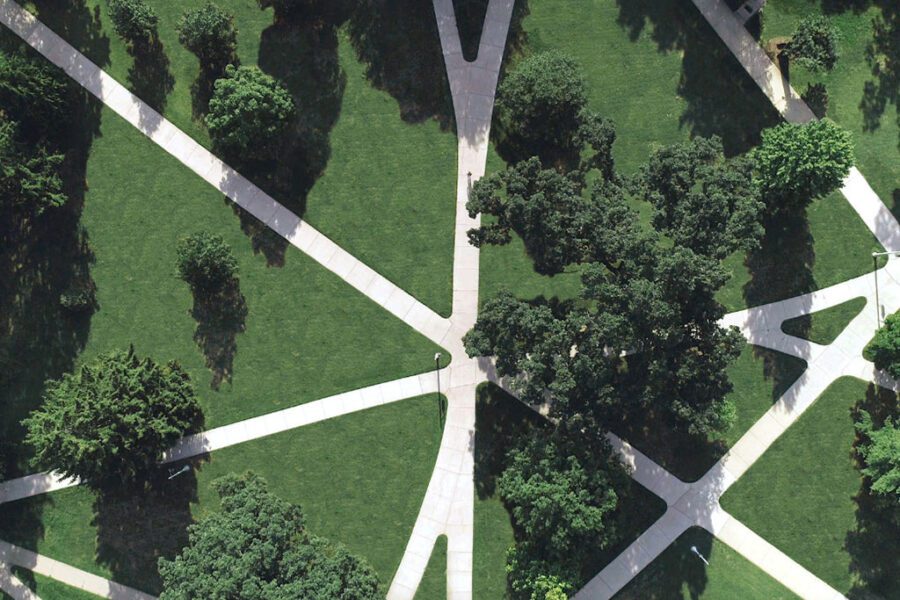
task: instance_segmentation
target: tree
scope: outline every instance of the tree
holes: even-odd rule
[[[510,509],[515,526],[518,531],[516,548],[509,553],[509,567],[513,590],[528,598],[546,586],[548,578],[557,583],[556,587],[580,583],[583,563],[590,553],[607,547],[619,539],[613,520],[618,504],[617,489],[622,490],[628,483],[627,473],[603,436],[589,436],[553,431],[535,430],[520,446],[510,451],[507,466],[498,481],[498,489],[504,502]]]
[[[771,211],[794,209],[805,206],[815,198],[822,197],[839,188],[854,163],[853,147],[850,134],[828,119],[802,124],[785,123],[763,131],[761,145],[754,151],[758,180],[763,198]]]
[[[794,33],[784,49],[785,55],[789,58],[810,69],[816,71],[824,70],[829,71],[833,69],[839,56],[838,47],[839,33],[826,17],[820,15],[816,16],[811,15],[801,19]]]
[[[178,24],[179,42],[199,57],[202,68],[221,73],[227,64],[236,63],[237,35],[233,16],[212,2],[208,2],[204,6],[184,12]]]
[[[496,100],[499,127],[504,144],[515,159],[519,160],[538,155],[546,163],[556,162],[560,155],[572,152],[576,147],[576,136],[587,101],[586,84],[573,58],[556,51],[549,51],[533,55],[521,61],[514,71],[508,74],[498,87]]]
[[[878,496],[884,499],[893,512],[900,509],[900,430],[890,416],[879,429],[874,427],[871,415],[865,411],[860,411],[861,420],[856,423],[856,428],[865,440],[856,447],[863,464],[861,472],[871,480],[871,490]]]
[[[254,158],[260,160],[271,158],[277,153],[279,142],[294,115],[294,103],[288,91],[271,77],[256,67],[236,67],[230,65],[225,68],[225,76],[215,82],[213,94],[205,120],[215,147],[227,155]]]
[[[179,240],[177,248],[177,274],[196,291],[203,294],[214,295],[223,289],[236,276],[238,267],[237,262],[230,248],[221,236],[206,232],[199,232]]]
[[[46,61],[36,61],[19,54],[0,51],[0,102],[6,119],[17,123],[17,134],[29,144],[45,141],[49,134],[60,130],[67,119],[67,83],[56,69],[52,68]]]
[[[900,379],[900,313],[894,313],[886,318],[882,327],[876,331],[875,335],[865,348],[863,353],[865,358],[873,362],[877,368],[888,372],[892,377]]]
[[[17,123],[6,120],[0,111],[0,203],[8,208],[23,208],[38,214],[49,208],[61,206],[68,200],[63,190],[63,183],[59,171],[64,159],[64,155],[57,153],[49,153],[42,145],[35,148],[16,140],[18,128]]]
[[[117,34],[125,40],[133,44],[146,44],[155,38],[158,21],[158,17],[151,7],[143,0],[108,0],[109,15]]]
[[[753,179],[753,162],[745,158],[725,160],[720,137],[706,138],[698,137],[689,142],[671,145],[655,152],[640,174],[643,191],[655,210],[653,223],[656,229],[667,233],[677,245],[687,247],[702,255],[723,259],[736,250],[750,250],[757,247],[764,231],[761,221],[763,206]]]
[[[201,410],[187,374],[175,360],[161,366],[149,358],[141,359],[131,349],[105,354],[71,374],[65,374],[60,380],[48,382],[42,406],[22,422],[27,430],[26,442],[34,448],[34,465],[39,468],[58,471],[69,477],[77,477],[98,488],[109,482],[133,482],[158,464],[166,450],[184,434],[197,428],[202,420]]]
[[[263,479],[250,472],[241,477],[231,474],[212,482],[221,499],[222,511],[205,516],[200,522],[189,527],[189,543],[174,560],[160,559],[159,569],[163,582],[162,600],[187,600],[198,598],[213,600],[291,600],[297,598],[313,600],[373,600],[379,597],[379,582],[376,574],[366,561],[349,553],[344,547],[307,532],[302,510],[271,493]]]

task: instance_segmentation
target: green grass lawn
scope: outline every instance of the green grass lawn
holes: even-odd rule
[[[793,593],[706,531],[695,526],[685,532],[652,563],[632,580],[615,598],[620,600],[681,599],[688,600],[730,600],[736,598],[744,600],[780,600],[798,598]],[[710,563],[709,568],[690,550],[693,545]]]
[[[475,598],[490,600],[507,598],[505,561],[506,551],[514,542],[515,534],[509,513],[503,505],[496,489],[496,481],[503,469],[504,456],[515,440],[531,427],[539,426],[541,417],[491,383],[478,387],[475,445],[475,516],[473,590]],[[665,512],[665,502],[632,480],[626,490],[617,490],[621,503],[615,526],[621,537],[618,543],[606,549],[596,549],[592,554],[591,574],[598,572]]]
[[[813,0],[773,0],[766,5],[763,16],[762,42],[774,37],[791,35],[800,19],[806,15],[827,14],[840,33],[840,57],[833,71],[826,74],[813,74],[801,66],[795,65],[790,67],[790,78],[793,86],[801,95],[810,83],[824,83],[829,96],[828,116],[853,133],[859,169],[882,200],[895,214],[900,214],[900,122],[896,100],[887,102],[879,109],[878,94],[878,80],[867,60],[866,51],[873,38],[872,19],[881,14],[881,7],[891,3],[873,2],[858,3],[862,11],[852,10],[856,3],[820,2]],[[889,85],[881,89],[889,95]],[[866,85],[873,85],[870,92]]]
[[[14,575],[17,577],[43,600],[96,600],[97,596],[42,575],[15,566],[12,570]],[[8,599],[12,600],[12,597],[0,591],[0,598]]]
[[[106,111],[87,168],[87,193],[81,220],[95,260],[90,271],[97,288],[98,311],[83,325],[85,346],[77,362],[88,361],[98,354],[133,344],[138,353],[163,361],[178,359],[194,380],[209,428],[356,388],[430,369],[437,347],[300,252],[289,247],[283,268],[268,268],[263,256],[255,255],[224,197],[110,111]],[[197,323],[191,315],[192,299],[188,286],[175,275],[175,246],[179,237],[204,229],[222,235],[232,248],[239,264],[240,289],[248,309],[243,331],[223,332],[204,343],[204,350],[193,340]],[[19,440],[22,436],[16,425],[40,400],[44,371],[30,361],[23,363],[20,378],[36,380],[6,389],[0,394],[7,440]],[[207,368],[204,353],[216,356],[216,373],[229,366],[231,381],[226,377],[217,390],[211,387],[214,373]],[[57,339],[44,348],[33,348],[35,355],[57,353]]]
[[[662,466],[684,481],[694,481],[700,478],[771,406],[802,373],[806,367],[805,361],[781,353],[755,346],[746,345],[737,361],[727,371],[734,388],[729,396],[736,408],[735,424],[718,439],[706,439],[690,435],[648,411],[641,412],[642,420],[625,422],[617,433]]]
[[[432,119],[419,121],[403,120],[397,98],[371,87],[344,30],[335,34],[329,25],[319,31],[310,25],[293,28],[272,25],[272,10],[260,10],[256,0],[221,0],[218,4],[235,15],[241,64],[257,65],[288,85],[298,102],[299,123],[324,137],[317,142],[308,141],[308,160],[300,156],[278,156],[284,171],[303,174],[310,164],[322,161],[323,172],[291,176],[295,182],[288,189],[268,190],[343,247],[446,317],[451,311],[452,247],[455,197],[456,137]],[[90,0],[61,8],[44,0],[38,0],[35,11],[48,25],[206,147],[211,143],[191,92],[200,70],[197,58],[178,43],[177,23],[184,10],[204,4],[201,0],[150,0],[158,16],[161,59],[136,61],[111,28],[105,0]]]
[[[522,54],[557,48],[578,60],[589,86],[589,106],[615,122],[618,135],[613,151],[618,169],[627,175],[635,172],[655,149],[699,135],[720,135],[728,154],[742,153],[757,143],[760,130],[781,122],[766,98],[695,9],[672,0],[639,3],[608,0],[573,0],[561,4],[550,0],[531,0],[516,43],[522,50],[510,58],[510,69]],[[729,311],[787,297],[831,285],[865,272],[871,265],[870,251],[881,248],[839,193],[828,198],[812,204],[806,220],[786,225],[784,234],[770,232],[761,251],[748,259],[742,254],[731,257],[725,264],[734,276],[718,296]],[[572,298],[579,290],[577,270],[550,278],[536,275],[519,239],[508,246],[482,250],[481,298],[488,298],[503,286],[525,299],[538,296]],[[489,171],[505,167],[498,158],[488,161]],[[650,212],[643,205],[642,218]]]
[[[862,311],[866,304],[866,298],[856,298],[825,310],[787,320],[782,323],[781,328],[785,333],[821,344],[831,344],[837,337],[850,322],[854,318]]]
[[[860,403],[873,404],[873,394],[866,383],[850,378],[841,378],[832,384],[822,395],[767,451],[721,499],[723,508],[800,564],[842,593],[860,594],[859,597],[897,597],[896,574],[899,568],[896,529],[882,525],[874,526],[861,520],[865,506],[859,502],[862,479],[853,461],[851,449],[855,439],[854,423],[851,410]],[[887,400],[896,409],[896,397],[891,395]],[[882,576],[861,578],[860,572]]]
[[[425,572],[414,597],[424,600],[434,600],[447,597],[447,579],[446,575],[447,563],[447,537],[443,535],[438,537],[434,547]]]
[[[350,550],[367,558],[387,586],[398,566],[416,518],[437,454],[442,429],[434,396],[425,396],[348,415],[224,449],[194,462],[195,471],[161,483],[164,493],[131,495],[123,502],[107,502],[95,508],[93,494],[85,488],[72,488],[6,505],[0,518],[0,538],[27,547],[77,567],[153,593],[159,592],[154,569],[157,555],[172,556],[186,541],[185,526],[220,507],[218,497],[209,483],[228,472],[253,471],[265,477],[273,493],[302,506],[310,531],[344,543]]]

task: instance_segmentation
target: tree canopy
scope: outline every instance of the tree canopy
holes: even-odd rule
[[[294,114],[294,102],[287,90],[274,79],[256,67],[236,67],[230,65],[225,68],[225,76],[214,83],[214,90],[205,120],[214,145],[227,156],[262,160],[270,158],[277,153],[281,137],[286,130]]]
[[[861,472],[871,480],[871,491],[886,500],[900,518],[900,429],[895,424],[892,418],[887,418],[882,426],[878,428],[874,427],[871,415],[865,411],[861,411],[861,419],[856,425],[857,430],[864,436],[864,441],[857,446],[857,451],[862,459],[864,464]]]
[[[125,40],[134,44],[146,43],[155,38],[158,21],[158,17],[153,9],[143,0],[108,0],[109,15],[116,33]]]
[[[126,351],[115,351],[101,356],[57,381],[48,382],[43,404],[22,422],[27,429],[26,442],[34,448],[34,465],[39,468],[58,471],[68,476],[79,478],[98,488],[111,481],[133,482],[158,464],[166,450],[185,433],[195,430],[202,421],[201,410],[187,373],[174,360],[162,366],[150,358],[140,359],[131,347]]]
[[[873,362],[877,368],[888,372],[892,377],[900,379],[900,313],[894,313],[886,318],[882,327],[877,330],[873,338],[864,349],[864,357]]]
[[[513,590],[527,597],[545,587],[547,593],[554,587],[571,587],[581,582],[584,548],[603,549],[618,539],[613,518],[619,502],[616,490],[627,486],[627,473],[602,436],[589,436],[537,429],[509,453],[507,467],[498,481],[498,489],[505,504],[510,508],[515,526],[520,531],[515,548],[509,553],[509,566]]]
[[[800,20],[794,33],[785,48],[784,53],[792,60],[814,71],[824,70],[831,71],[839,58],[838,43],[839,34],[837,28],[833,26],[827,18],[821,15],[810,15]]]
[[[214,294],[220,291],[236,276],[238,268],[237,261],[232,252],[230,247],[220,235],[207,232],[198,232],[179,240],[176,251],[177,255],[177,267],[178,275],[196,291],[205,294]]]
[[[159,569],[163,582],[162,600],[191,600],[198,598],[213,600],[293,600],[299,598],[311,600],[374,600],[382,597],[376,573],[365,560],[351,554],[341,545],[311,534],[306,529],[302,509],[269,492],[266,481],[251,472],[240,477],[232,474],[214,481],[213,485],[221,498],[222,512],[210,514],[189,528],[189,543],[174,560],[159,559]]]
[[[753,180],[753,161],[744,157],[728,160],[724,158],[721,140],[717,137],[707,138],[698,137],[689,142],[669,146],[655,152],[640,176],[645,197],[655,208],[653,223],[657,230],[664,232],[679,246],[685,246],[702,255],[722,259],[737,250],[749,250],[757,247],[764,231],[760,219],[764,208]]]
[[[202,68],[218,71],[224,69],[225,65],[236,62],[237,40],[237,31],[234,24],[234,16],[210,1],[203,6],[185,11],[177,25],[180,43],[199,58]]]
[[[839,188],[854,163],[853,147],[850,134],[828,118],[803,124],[785,123],[763,131],[761,143],[754,152],[759,184],[765,201],[772,212],[805,206],[814,199],[822,197]]]

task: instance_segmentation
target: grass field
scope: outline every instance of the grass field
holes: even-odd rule
[[[840,592],[856,597],[897,597],[896,574],[900,567],[896,529],[881,523],[864,520],[865,504],[861,502],[861,476],[854,464],[851,450],[855,437],[852,408],[864,405],[868,408],[874,403],[874,395],[866,383],[850,378],[841,378],[832,384],[822,395],[767,451],[723,497],[721,503],[724,509]],[[886,400],[896,408],[896,396],[890,395]]]
[[[866,298],[857,298],[825,310],[787,320],[782,323],[781,328],[785,333],[809,340],[821,344],[831,344],[850,322],[854,318],[861,312],[866,305]]]
[[[641,412],[642,420],[624,423],[618,434],[662,466],[684,481],[694,481],[701,477],[771,406],[802,373],[806,366],[805,361],[777,352],[747,344],[736,362],[727,371],[734,388],[729,397],[736,407],[736,419],[734,425],[718,439],[705,439],[690,435],[648,411]]]
[[[673,600],[677,598],[687,600],[730,600],[736,598],[743,600],[784,600],[798,598],[772,578],[703,529],[695,527],[687,530],[652,563],[632,580],[615,598],[619,600]],[[708,568],[690,550],[693,545],[711,563]]]
[[[160,492],[133,495],[124,500],[94,502],[94,495],[85,488],[72,488],[6,505],[0,520],[0,538],[24,546],[80,568],[153,593],[159,592],[155,568],[157,555],[172,556],[186,541],[185,526],[218,509],[219,500],[209,483],[227,473],[251,470],[267,479],[270,491],[303,507],[309,531],[339,541],[368,559],[387,586],[400,562],[422,500],[438,450],[442,428],[433,395],[391,404],[216,451],[203,460],[193,461],[194,471],[163,483]]]
[[[757,144],[760,130],[781,122],[771,105],[695,9],[672,0],[639,3],[608,0],[574,0],[562,4],[548,0],[531,0],[515,46],[522,49],[510,59],[512,69],[520,55],[555,48],[573,56],[580,64],[589,87],[589,106],[615,122],[618,135],[613,151],[618,169],[625,174],[635,173],[654,149],[699,135],[722,136],[727,154],[742,153]],[[835,194],[810,206],[807,218],[782,224],[783,232],[772,228],[761,251],[749,256],[733,255],[725,264],[734,276],[718,296],[729,311],[795,295],[837,283],[871,268],[870,252],[881,248],[840,194]],[[538,296],[570,298],[580,289],[576,271],[549,278],[535,274],[518,238],[510,246],[482,250],[481,298],[487,298],[504,286],[524,299]],[[501,160],[488,160],[489,171],[504,168]]]
[[[496,486],[496,480],[502,472],[506,453],[515,439],[530,427],[539,426],[541,417],[492,384],[485,384],[478,389],[475,447],[475,524],[473,589],[475,598],[493,600],[506,598],[506,582],[505,559],[507,548],[514,543],[515,533],[509,514],[501,502]],[[622,538],[613,546],[592,552],[591,574],[599,571],[665,512],[665,502],[635,482],[630,481],[627,489],[617,491],[620,498],[620,508],[614,525]]]
[[[446,575],[447,563],[447,537],[443,535],[438,537],[422,579],[416,592],[416,598],[423,600],[434,600],[447,597],[447,579]]]
[[[401,113],[410,101],[404,96],[373,89],[344,29],[337,30],[329,24],[321,28],[309,22],[295,27],[272,24],[272,9],[260,10],[255,0],[222,0],[217,4],[234,14],[238,35],[238,54],[242,65],[257,65],[287,85],[298,103],[298,126],[304,130],[304,156],[280,155],[278,160],[291,183],[274,189],[252,173],[247,174],[332,239],[441,314],[448,317],[451,306],[452,243],[455,194],[456,139],[448,125],[426,115],[416,119]],[[206,147],[211,144],[192,90],[200,72],[198,59],[178,43],[177,22],[185,9],[204,4],[201,0],[150,0],[159,18],[160,56],[136,59],[111,29],[105,0],[88,0],[63,7],[41,0],[31,6],[48,25]],[[395,38],[375,40],[386,57],[398,52]],[[421,29],[420,9],[399,25]],[[439,48],[439,39],[428,30],[420,33]],[[394,80],[389,77],[382,87],[390,87]],[[405,73],[391,75],[400,80]]]

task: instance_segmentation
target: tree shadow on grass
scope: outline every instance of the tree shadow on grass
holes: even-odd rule
[[[712,553],[713,536],[700,527],[690,527],[646,569],[636,576],[616,597],[625,600],[658,600],[684,597],[685,585],[691,599],[700,598],[708,583],[708,578],[705,565],[690,549],[694,546],[705,558],[713,560]]]
[[[900,6],[894,1],[878,2],[882,14],[872,19],[873,37],[866,49],[866,61],[871,70],[872,78],[864,83],[863,94],[859,107],[863,114],[863,123],[864,131],[875,131],[880,127],[882,118],[889,104],[894,104],[897,124],[900,127]],[[900,150],[900,137],[898,137],[898,150]]]
[[[165,53],[163,44],[155,34],[149,41],[135,44],[129,47],[129,53],[133,58],[133,63],[128,73],[128,82],[133,93],[162,115],[165,108],[168,96],[174,88],[175,80],[169,68],[170,62]]]
[[[225,288],[217,295],[210,297],[201,297],[195,294],[191,315],[197,323],[194,338],[205,358],[207,367],[212,371],[211,387],[218,390],[223,380],[231,384],[233,373],[233,363],[237,349],[236,336],[245,331],[245,322],[248,311],[244,297],[240,292],[238,279],[234,278],[226,284]]]
[[[419,0],[362,0],[349,23],[349,34],[359,59],[366,67],[366,76],[375,88],[385,91],[398,101],[401,119],[410,123],[419,123],[435,119],[444,131],[454,128],[454,112],[435,15],[432,3]]]
[[[171,559],[188,544],[188,526],[192,524],[191,504],[197,502],[197,472],[208,457],[203,455],[186,462],[162,466],[142,482],[133,486],[111,488],[98,491],[95,499],[92,525],[97,528],[97,562],[109,568],[116,582],[153,594],[159,594],[162,590],[157,561],[163,557]],[[176,474],[185,465],[192,467],[187,472]]]
[[[32,0],[37,16],[42,22],[85,55],[101,68],[110,65],[110,40],[103,30],[101,22],[99,3],[92,8],[88,7],[85,0],[69,0],[63,3],[56,0]]]
[[[731,156],[744,153],[759,143],[761,130],[781,123],[780,116],[762,92],[699,12],[693,5],[675,0],[618,0],[619,10],[618,22],[628,32],[630,39],[637,40],[646,27],[652,27],[650,38],[655,41],[660,52],[680,52],[682,56],[682,72],[677,92],[687,105],[679,120],[680,126],[688,128],[693,136],[721,136],[726,155]]]
[[[850,599],[887,598],[898,598],[896,578],[900,568],[900,508],[895,504],[872,493],[870,480],[864,476],[859,492],[854,498],[856,505],[856,528],[846,534],[844,545],[851,557],[850,570],[854,577],[854,583],[848,595]],[[871,415],[874,426],[879,429],[890,416],[896,422],[900,415],[897,395],[892,391],[870,384],[867,389],[865,398],[859,400],[851,410],[851,416],[856,423],[860,418],[860,411],[865,410]],[[861,435],[857,433],[852,454],[858,464],[861,460],[856,449],[863,440]]]

